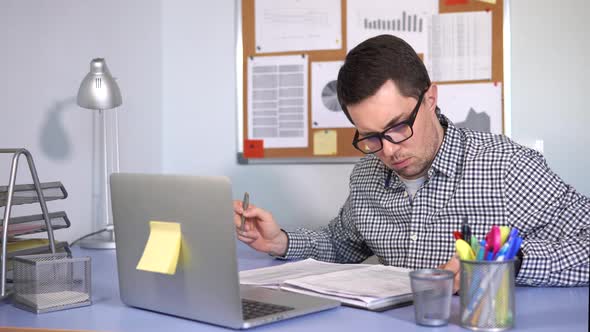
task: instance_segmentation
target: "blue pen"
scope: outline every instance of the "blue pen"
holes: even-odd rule
[[[513,227],[510,232],[508,238],[507,243],[508,241],[508,240],[516,238],[517,235],[518,237],[518,229],[517,229]]]
[[[509,251],[506,254],[506,258],[511,260],[516,253],[514,250],[516,247],[519,237],[517,236],[511,239]]]
[[[480,243],[479,250],[475,259],[480,261],[484,259],[485,250],[486,244],[486,240],[482,240]]]
[[[508,259],[512,259],[515,257],[519,250],[523,240],[522,238],[517,236],[513,244],[510,252],[507,256]]]
[[[510,249],[510,245],[509,242],[506,242],[500,249],[494,257],[494,260],[499,260],[497,259],[501,256],[504,258],[509,250]]]
[[[510,247],[508,252],[506,253],[509,253],[513,245],[514,241],[518,235],[518,230],[515,228],[511,228],[508,238],[506,239],[506,243],[510,243],[509,244]]]

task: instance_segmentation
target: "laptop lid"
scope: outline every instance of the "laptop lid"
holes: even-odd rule
[[[121,300],[128,305],[225,326],[238,327],[242,326],[242,316],[234,231],[231,186],[226,177],[209,177],[137,174],[120,174],[111,174],[111,193]],[[145,247],[150,233],[149,221],[180,222],[182,235],[180,254],[175,274],[171,275],[144,271],[136,269]]]
[[[128,305],[218,325],[235,328],[248,328],[339,306],[339,302],[305,295],[254,287],[240,286],[237,265],[235,228],[233,222],[231,183],[227,177],[211,177],[121,173],[111,175],[110,181],[121,301]],[[182,236],[178,263],[174,275],[143,271],[136,268],[146,246],[150,233],[150,221],[180,223]],[[244,321],[242,311],[242,298],[286,307],[290,310],[264,315]]]

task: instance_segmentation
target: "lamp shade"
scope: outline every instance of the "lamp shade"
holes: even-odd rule
[[[117,84],[111,75],[104,59],[100,58],[96,58],[91,61],[90,66],[90,71],[85,77],[81,83],[77,95],[77,104],[84,108],[98,110],[104,110],[114,108],[122,104],[122,98],[120,90]]]

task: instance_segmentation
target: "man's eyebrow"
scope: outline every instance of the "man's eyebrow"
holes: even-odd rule
[[[387,128],[389,128],[400,122],[400,119],[402,115],[401,114],[397,116],[390,120],[391,121],[384,126],[384,130]],[[366,132],[360,131],[359,129],[358,133],[362,136],[368,136],[380,133],[380,131]]]

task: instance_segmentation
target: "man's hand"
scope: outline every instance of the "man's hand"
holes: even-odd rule
[[[275,221],[272,215],[268,212],[251,204],[248,207],[246,211],[243,211],[242,202],[237,200],[233,203],[234,209],[234,222],[236,229],[238,239],[256,250],[278,256],[282,256],[286,253],[287,247],[287,235],[283,232]],[[245,218],[244,231],[240,230],[242,214]]]
[[[438,268],[441,269],[449,270],[450,271],[454,274],[453,293],[457,293],[459,291],[460,285],[460,262],[457,256],[455,255],[446,263],[439,266]]]

